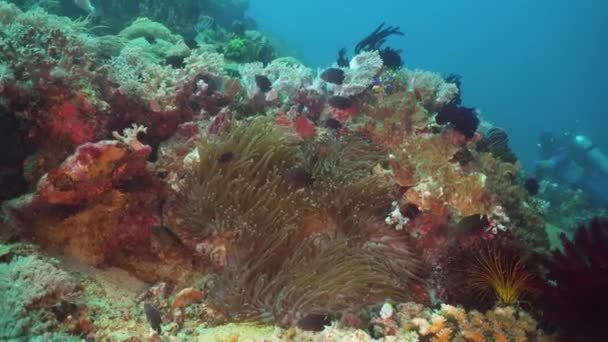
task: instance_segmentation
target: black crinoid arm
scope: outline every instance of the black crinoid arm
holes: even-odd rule
[[[382,22],[374,31],[364,38],[356,45],[355,49],[355,53],[357,54],[363,51],[372,51],[379,50],[386,40],[386,38],[392,35],[404,35],[397,26],[390,26],[384,27],[386,23]]]

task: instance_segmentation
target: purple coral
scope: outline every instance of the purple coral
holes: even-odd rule
[[[568,240],[563,233],[560,237],[563,245],[563,251],[554,251],[552,256],[547,260],[546,265],[548,269],[547,281],[540,304],[543,309],[545,322],[551,326],[558,329],[565,340],[572,341],[608,341],[608,331],[604,326],[605,318],[601,313],[608,305],[608,240],[608,218],[595,218],[587,225],[581,223],[572,241]]]

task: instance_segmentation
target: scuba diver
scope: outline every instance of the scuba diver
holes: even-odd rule
[[[587,194],[593,203],[608,208],[608,156],[601,151],[586,135],[576,135],[568,132],[556,137],[551,133],[542,133],[539,144],[541,160],[535,162],[537,177],[549,177],[580,189]]]

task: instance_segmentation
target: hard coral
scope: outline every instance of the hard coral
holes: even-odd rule
[[[0,263],[0,310],[0,338],[10,340],[20,340],[34,337],[51,330],[57,330],[60,322],[52,312],[51,307],[61,302],[74,300],[77,296],[77,285],[75,279],[63,270],[59,269],[53,261],[46,260],[38,255],[12,257],[12,261]]]
[[[444,304],[439,309],[433,310],[425,309],[422,305],[413,303],[400,304],[394,319],[400,328],[396,335],[407,340],[429,339],[433,341],[459,341],[463,340],[470,341],[521,341],[534,340],[544,337],[543,332],[537,329],[537,323],[527,312],[510,306],[504,307],[497,307],[484,313],[477,311],[467,311],[460,307]]]
[[[420,209],[430,211],[440,216],[450,213],[463,217],[478,214],[484,215],[490,213],[494,204],[491,196],[486,189],[486,175],[480,172],[466,171],[450,161],[458,149],[448,140],[446,135],[413,135],[406,138],[402,146],[403,150],[396,157],[403,168],[416,171],[410,178],[416,180],[416,185],[406,191],[404,198],[409,202],[416,204]]]
[[[62,94],[73,94],[77,92],[83,92],[91,103],[102,106],[102,102],[98,99],[94,89],[94,82],[96,61],[94,57],[94,38],[85,32],[84,25],[78,25],[66,18],[50,15],[38,7],[29,11],[13,13],[7,23],[0,29],[3,38],[0,47],[0,56],[2,60],[7,62],[6,66],[11,70],[14,77],[15,86],[37,95],[38,102],[44,102]]]

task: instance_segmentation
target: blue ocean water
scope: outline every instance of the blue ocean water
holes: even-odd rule
[[[551,131],[557,134],[566,130],[589,136],[598,147],[608,150],[608,138],[605,133],[608,121],[604,100],[608,91],[608,45],[604,43],[608,32],[608,2],[596,0],[574,2],[563,0],[530,1],[524,0],[501,1],[449,0],[419,1],[315,0],[301,1],[253,0],[248,13],[258,22],[261,31],[282,41],[302,60],[309,65],[321,67],[331,64],[335,59],[339,48],[348,47],[352,55],[353,46],[382,22],[401,27],[405,37],[391,37],[387,45],[402,49],[406,67],[429,70],[445,74],[454,73],[462,75],[464,105],[478,107],[484,118],[505,129],[510,137],[510,144],[526,167],[530,168],[537,155],[537,140],[542,132]]]

